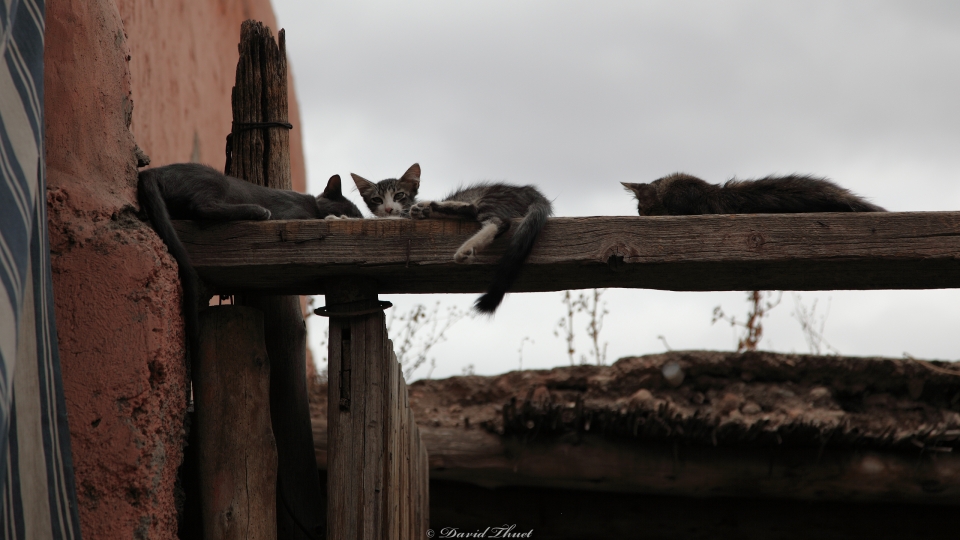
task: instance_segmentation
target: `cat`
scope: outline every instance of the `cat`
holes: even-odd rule
[[[173,227],[171,219],[215,221],[356,218],[362,217],[359,209],[341,194],[341,178],[337,175],[330,178],[323,193],[316,197],[287,190],[268,188],[228,176],[208,166],[192,163],[181,163],[143,170],[138,174],[138,199],[142,209],[178,264],[180,277],[183,285],[183,301],[188,347],[195,358],[199,335],[198,317],[199,281],[188,256]]]
[[[755,180],[730,180],[723,184],[710,184],[696,177],[682,173],[675,173],[649,183],[622,183],[624,187],[635,194],[638,204],[638,213],[642,216],[668,215],[727,214],[838,212],[883,212],[887,210],[871,203],[826,179],[806,175],[770,176]]]
[[[423,219],[432,217],[476,220],[482,224],[481,230],[463,243],[454,255],[454,260],[459,263],[473,262],[477,253],[484,249],[497,237],[509,230],[513,218],[522,218],[516,229],[504,254],[495,268],[493,279],[486,293],[478,298],[473,307],[480,313],[493,314],[516,279],[539,234],[552,212],[552,204],[535,186],[518,186],[502,183],[478,183],[455,191],[441,201],[424,201],[415,203],[410,209],[410,216],[415,219]]]
[[[419,164],[415,163],[398,179],[386,179],[375,183],[367,180],[356,174],[350,173],[361,196],[372,213],[378,217],[395,218],[408,218],[410,208],[416,201],[420,180],[421,171]]]

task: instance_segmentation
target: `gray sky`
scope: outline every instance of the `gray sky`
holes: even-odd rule
[[[287,29],[287,44],[300,101],[310,190],[316,192],[330,175],[354,172],[372,180],[398,176],[414,161],[422,165],[421,197],[438,198],[462,183],[488,179],[538,185],[554,202],[557,216],[635,215],[635,207],[619,181],[648,181],[679,170],[712,181],[796,172],[826,176],[892,211],[960,210],[960,3],[954,1],[642,2],[497,1],[337,2],[273,0],[280,26]],[[842,354],[957,359],[960,292],[952,290],[802,293],[801,301],[823,313],[829,304],[824,336]],[[600,339],[609,342],[608,358],[664,351],[663,335],[672,349],[735,347],[736,336],[728,325],[710,323],[714,305],[742,318],[747,309],[744,293],[684,293],[611,289],[604,295],[609,313]],[[551,332],[562,313],[561,293],[510,294],[494,320],[470,319],[459,322],[433,351],[438,363],[434,377],[457,374],[469,363],[482,375],[517,369],[519,343],[528,336],[522,359],[525,369],[568,364],[564,343]],[[789,292],[767,320],[762,349],[807,352]],[[418,302],[469,306],[474,295],[390,296],[401,311]],[[579,320],[580,348],[586,353],[585,319]],[[310,321],[316,342],[323,321]]]

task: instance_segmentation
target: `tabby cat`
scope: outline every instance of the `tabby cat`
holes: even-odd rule
[[[420,181],[421,170],[419,164],[414,163],[399,179],[387,179],[374,183],[355,174],[350,173],[364,201],[372,213],[378,217],[395,218],[409,218],[410,207],[415,203]]]
[[[478,183],[455,191],[439,202],[431,201],[416,202],[410,209],[411,218],[420,219],[434,217],[473,220],[480,222],[482,226],[478,232],[460,246],[454,256],[455,262],[468,263],[473,261],[477,253],[484,249],[496,238],[510,229],[512,218],[522,218],[516,229],[504,254],[495,268],[492,282],[487,291],[475,302],[474,307],[480,313],[492,314],[501,303],[506,293],[516,279],[539,234],[552,212],[552,205],[535,186],[518,186],[502,183]]]

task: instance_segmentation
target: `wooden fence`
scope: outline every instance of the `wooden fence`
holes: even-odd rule
[[[482,292],[509,236],[499,240],[473,264],[455,264],[451,258],[457,247],[477,230],[477,223],[442,220],[368,220],[245,222],[211,225],[178,222],[176,227],[201,276],[217,293],[249,288],[299,294],[325,294],[331,318],[329,360],[329,537],[333,538],[418,538],[427,522],[425,451],[405,404],[406,396],[377,302],[377,293]],[[668,217],[550,218],[516,284],[515,291],[545,291],[599,287],[655,288],[673,290],[808,290],[960,287],[960,212],[923,213],[732,215]]]
[[[328,348],[328,538],[332,540],[425,538],[429,518],[428,467],[427,454],[410,407],[406,385],[386,329],[382,303],[376,299],[375,282],[345,279],[338,281],[330,292],[323,313],[330,316]]]
[[[329,361],[327,539],[425,538],[429,520],[427,454],[409,406],[406,388],[388,336],[378,293],[446,293],[483,291],[509,237],[499,239],[471,265],[455,264],[451,258],[457,247],[479,229],[476,223],[442,220],[308,220],[203,224],[180,222],[174,224],[201,278],[217,294],[240,294],[247,305],[271,303],[266,294],[325,294],[330,318]],[[651,288],[673,290],[804,290],[960,287],[960,212],[902,213],[563,218],[550,219],[515,285],[514,291],[549,291],[601,287]],[[278,453],[263,452],[263,460],[279,459],[278,509],[309,538],[321,536],[312,526],[311,485],[316,466],[298,458],[310,435],[302,389],[299,337],[282,362],[271,366],[271,405]],[[267,80],[286,81],[282,34],[276,56],[282,75],[259,74],[260,54],[241,58],[233,101],[248,102],[249,115],[235,117],[232,172],[260,184],[284,188],[290,182],[285,133],[277,127],[285,122],[286,106],[259,110],[261,97],[241,89],[241,67],[250,68],[249,87],[271,99],[285,98],[286,92]],[[229,405],[213,420],[200,420],[223,435],[231,429],[215,423],[232,417]],[[267,329],[267,354],[276,362],[269,345],[285,329]],[[289,329],[303,331],[298,310],[296,321],[283,324]],[[225,471],[222,461],[206,465],[208,471]],[[265,161],[259,151],[278,152],[280,157]],[[200,382],[200,393],[211,391],[215,383]],[[203,372],[204,381],[215,380],[214,372]],[[229,505],[215,511],[234,516]],[[286,422],[297,414],[305,421]],[[254,153],[237,151],[241,147],[253,148]],[[256,417],[256,407],[246,407]]]
[[[200,354],[194,367],[196,397],[200,492],[204,537],[210,540],[249,539],[313,540],[323,538],[356,540],[425,538],[428,524],[428,469],[426,452],[410,410],[406,387],[386,329],[374,281],[343,279],[326,298],[330,312],[330,464],[326,514],[323,509],[306,392],[305,363],[306,358],[305,331],[299,296],[281,295],[248,280],[232,291],[235,305],[206,310],[202,315]],[[283,30],[275,41],[268,27],[248,20],[241,27],[240,54],[232,96],[234,123],[227,145],[226,173],[256,184],[279,189],[291,189],[289,150],[286,59]],[[374,309],[356,310],[356,301],[373,305]]]

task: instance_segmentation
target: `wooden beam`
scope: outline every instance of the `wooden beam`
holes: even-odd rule
[[[880,449],[795,447],[714,447],[682,443],[619,441],[585,433],[569,440],[534,442],[492,434],[481,428],[468,429],[420,426],[420,433],[429,457],[430,479],[471,483],[488,488],[519,486],[577,490],[644,493],[699,497],[759,497],[802,500],[927,503],[960,506],[960,457],[950,453],[928,453],[909,455]],[[326,469],[328,456],[326,426],[316,420],[313,426],[319,468]]]
[[[960,212],[814,214],[551,218],[513,289],[517,292],[548,291],[601,287],[642,288],[683,291],[738,290],[931,289],[960,287]],[[379,293],[458,293],[483,292],[510,233],[501,238],[473,264],[456,264],[452,257],[458,246],[479,228],[476,223],[444,220],[368,220],[239,222],[210,225],[188,222],[174,223],[201,277],[218,292],[227,293],[251,288],[298,294],[323,294],[330,277],[348,275],[377,279]]]

